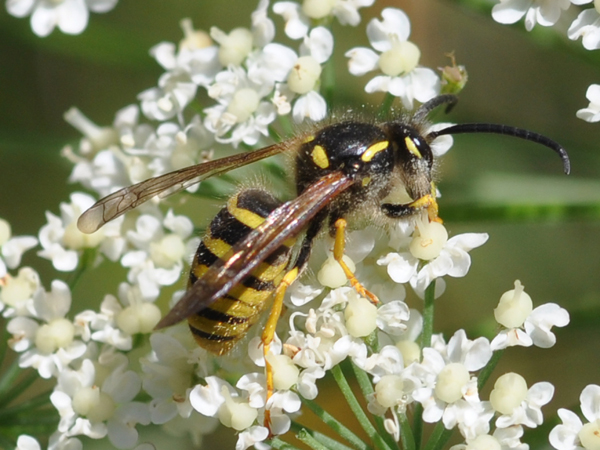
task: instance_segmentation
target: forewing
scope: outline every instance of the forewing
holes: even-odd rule
[[[323,177],[304,191],[300,196],[293,200],[285,203],[270,214],[262,224],[248,234],[246,238],[232,247],[226,256],[213,264],[203,276],[199,278],[167,315],[161,320],[156,329],[172,325],[198,312],[226,294],[231,288],[239,283],[286,240],[298,234],[313,217],[335,197],[352,185],[353,181],[340,172],[335,172]]]
[[[205,179],[277,154],[289,148],[289,142],[287,141],[251,152],[238,154],[193,166],[188,167],[146,180],[131,186],[119,190],[101,199],[80,216],[77,223],[79,230],[88,234],[96,231],[108,222],[135,208],[145,202],[156,196],[166,197],[182,190]]]

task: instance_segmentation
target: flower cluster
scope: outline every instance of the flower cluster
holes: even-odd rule
[[[405,303],[407,287],[430,304],[445,291],[444,277],[465,277],[472,263],[469,252],[488,241],[485,232],[450,236],[443,225],[424,216],[387,226],[387,240],[375,227],[349,233],[344,260],[364,286],[382,301],[378,306],[347,285],[348,278],[333,256],[331,241],[316,247],[307,276],[289,288],[285,302],[287,307],[266,358],[260,336],[248,337],[231,355],[217,358],[198,346],[184,324],[153,333],[162,316],[157,303],[167,288],[183,284],[182,273],[199,243],[193,223],[180,203],[165,208],[160,198],[178,190],[188,190],[183,200],[196,201],[206,187],[183,182],[88,235],[77,229],[78,217],[98,199],[131,184],[212,159],[225,146],[260,146],[279,130],[304,121],[319,121],[329,114],[323,72],[331,62],[335,42],[330,23],[355,26],[361,22],[360,9],[373,4],[374,0],[283,1],[271,5],[292,45],[278,43],[268,0],[260,0],[248,28],[196,30],[189,19],[181,21],[184,36],[179,43],[161,42],[149,51],[164,71],[155,86],[138,94],[139,103],[119,110],[111,126],[99,127],[74,107],[65,113],[65,119],[84,135],[77,148],[65,147],[63,154],[74,166],[69,179],[92,193],[74,192],[56,213],[48,211],[38,236],[11,237],[10,225],[0,219],[0,305],[20,367],[36,369],[40,377],[55,382],[50,401],[61,418],[48,446],[54,450],[82,448],[80,436],[97,439],[107,438],[115,448],[148,448],[138,444],[140,427],[154,425],[189,435],[197,444],[220,423],[238,432],[237,450],[267,448],[273,437],[288,432],[303,404],[319,397],[319,382],[328,372],[341,373],[340,364],[347,359],[372,382],[373,391],[367,395],[368,411],[381,420],[388,442],[398,443],[407,414],[420,409],[423,422],[441,423],[446,430],[458,429],[465,442],[454,448],[528,448],[520,440],[525,428],[535,428],[543,422],[541,408],[552,399],[553,386],[543,381],[530,385],[514,371],[498,378],[488,400],[480,398],[480,390],[502,350],[515,345],[549,348],[556,342],[551,327],[567,325],[569,314],[555,303],[534,307],[520,282],[502,297],[493,315],[502,328],[492,340],[482,337],[471,340],[462,329],[448,339],[432,332],[432,321]],[[364,87],[367,93],[387,92],[409,110],[439,94],[448,78],[419,65],[420,49],[409,39],[411,22],[403,11],[389,7],[367,24],[366,33],[372,48],[344,49],[351,75],[378,72]],[[87,11],[107,12],[117,1],[8,1],[7,7],[14,16],[30,15],[35,33],[46,36],[56,26],[66,33],[81,33],[87,22]],[[99,309],[74,310],[72,298],[81,274],[104,263],[119,268],[123,278],[96,297]],[[56,271],[71,275],[70,284],[57,278],[46,288],[35,269],[21,266],[21,253],[40,245],[36,255],[50,262]],[[559,427],[552,445],[569,440],[576,421],[564,411],[565,431]],[[447,152],[453,141],[444,135],[430,144],[436,158]],[[37,449],[41,446],[31,436],[21,435],[17,448]],[[582,442],[595,430],[577,431]],[[267,382],[264,367],[271,366],[273,379]],[[464,84],[464,68],[456,68]],[[172,293],[173,304],[183,292]]]
[[[513,24],[524,18],[526,30],[531,31],[537,23],[543,26],[548,27],[556,25],[563,16],[563,14],[572,4],[578,6],[586,5],[592,3],[594,7],[588,8],[582,8],[577,16],[568,27],[567,33],[568,39],[575,40],[582,38],[582,46],[587,50],[600,50],[600,2],[588,0],[500,0],[492,9],[492,17],[498,22],[504,24]],[[600,122],[600,84],[591,84],[587,91],[586,96],[590,103],[588,107],[577,111],[577,117],[588,122]]]

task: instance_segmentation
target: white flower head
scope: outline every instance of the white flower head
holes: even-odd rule
[[[333,51],[334,38],[330,31],[324,27],[316,27],[305,36],[300,47],[300,54],[293,59],[287,60],[292,63],[287,68],[285,83],[277,83],[274,95],[274,103],[281,114],[291,111],[295,122],[301,122],[307,118],[313,121],[323,120],[327,112],[327,105],[324,98],[318,92],[322,70],[322,66],[330,57]],[[293,108],[290,104],[294,101]]]
[[[569,323],[569,314],[565,309],[554,303],[543,304],[533,310],[533,303],[530,296],[524,292],[522,285],[518,279],[515,283],[515,289],[504,293],[500,300],[498,307],[494,311],[495,319],[504,327],[492,341],[492,349],[497,350],[517,345],[527,347],[533,345],[543,348],[550,348],[556,343],[556,336],[550,331],[553,326],[563,327]]]
[[[216,100],[218,104],[205,109],[206,116],[204,124],[208,130],[215,134],[216,140],[223,143],[230,143],[237,146],[241,142],[251,145],[256,144],[261,135],[268,135],[268,126],[276,117],[276,111],[272,103],[263,99],[272,92],[274,82],[258,82],[250,78],[244,68],[232,65],[228,69],[217,74],[215,81],[209,88],[208,92],[209,96]]]
[[[397,283],[404,283],[409,282],[417,294],[422,297],[426,289],[434,279],[439,279],[446,275],[454,277],[462,277],[466,275],[470,267],[471,259],[467,252],[482,245],[487,241],[488,237],[487,233],[468,233],[455,236],[449,239],[444,239],[443,235],[438,233],[434,235],[424,231],[435,225],[437,229],[442,225],[434,222],[429,224],[425,221],[420,221],[422,231],[417,234],[413,233],[413,240],[410,245],[410,251],[388,254],[377,261],[378,265],[387,266],[388,275]],[[424,253],[422,252],[424,244],[430,247],[436,247],[437,251]],[[420,257],[425,257],[432,258],[419,270]],[[441,295],[436,284],[436,297]],[[436,245],[436,240],[441,241]]]
[[[45,212],[48,223],[41,228],[39,234],[39,240],[43,250],[37,252],[39,256],[51,260],[55,269],[66,272],[75,270],[79,262],[80,252],[87,248],[99,247],[101,252],[113,261],[118,259],[124,248],[124,240],[120,233],[122,219],[118,219],[108,224],[101,229],[92,234],[82,233],[77,227],[77,221],[80,215],[95,203],[94,199],[87,194],[75,192],[70,195],[71,203],[60,203],[61,216],[59,217],[49,212]]]
[[[412,109],[415,100],[424,103],[439,94],[441,85],[439,77],[433,70],[419,66],[420,51],[416,45],[408,40],[410,33],[410,22],[405,13],[399,9],[393,8],[385,8],[382,12],[383,20],[372,19],[367,26],[367,34],[371,45],[376,51],[367,48],[357,47],[350,50],[346,53],[350,73],[358,77],[374,70],[380,70],[383,74],[375,77],[369,81],[365,87],[366,92],[371,93],[380,91],[387,92],[400,98],[405,108]]]
[[[97,13],[104,13],[113,9],[118,0],[64,0],[60,1],[34,0],[8,0],[6,4],[7,9],[10,14],[16,17],[25,17],[31,14],[31,27],[34,33],[41,37],[47,37],[57,26],[63,33],[75,35],[82,33],[87,26],[90,11]]]
[[[525,16],[525,26],[528,31],[532,30],[536,23],[546,27],[552,26],[559,20],[561,13],[571,5],[571,0],[524,0],[500,0],[500,2],[493,7],[492,12],[493,19],[502,24],[513,24]]]
[[[525,380],[521,375],[511,372],[499,377],[496,381],[494,388],[490,394],[490,401],[492,406],[497,412],[501,414],[496,421],[496,426],[500,428],[506,428],[515,425],[523,425],[532,428],[534,428],[543,423],[543,415],[541,411],[541,407],[549,403],[552,398],[554,393],[554,389],[553,385],[547,382],[539,382],[528,388]]]
[[[76,338],[76,326],[65,317],[71,307],[71,293],[69,287],[63,282],[55,279],[52,283],[51,291],[47,292],[43,289],[38,289],[33,295],[33,300],[30,306],[32,318],[24,317],[16,317],[9,322],[7,329],[13,336],[9,343],[13,349],[22,353],[19,359],[19,367],[32,367],[38,370],[41,377],[46,379],[59,374],[73,361],[83,355],[86,350],[86,345],[80,340]]]

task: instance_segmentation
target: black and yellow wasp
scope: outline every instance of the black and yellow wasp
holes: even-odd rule
[[[439,131],[428,132],[427,115],[440,105],[454,106],[457,99],[451,95],[441,95],[424,104],[411,117],[382,122],[345,121],[328,125],[256,151],[234,155],[168,173],[120,190],[100,200],[79,218],[78,225],[82,232],[92,233],[108,222],[154,197],[170,195],[205,179],[283,152],[292,154],[297,197],[284,203],[267,191],[260,189],[245,189],[234,195],[212,221],[196,253],[190,273],[188,291],[155,328],[160,329],[186,319],[199,345],[218,355],[228,352],[258,318],[273,297],[273,304],[262,335],[265,355],[273,338],[286,289],[306,267],[315,239],[325,227],[335,239],[334,256],[344,270],[348,279],[358,292],[376,302],[377,298],[361,285],[342,259],[347,220],[357,213],[373,218],[379,216],[402,220],[420,213],[428,214],[430,220],[438,220],[436,193],[432,178],[433,155],[429,145],[437,136],[464,133],[489,133],[506,134],[541,144],[557,152],[562,160],[565,174],[571,170],[567,152],[557,143],[541,135],[517,128],[490,124],[464,124],[449,126]],[[412,200],[404,204],[381,203],[393,190],[403,188]],[[272,371],[267,363],[268,396],[272,391]],[[295,251],[296,239],[300,233],[305,233]]]

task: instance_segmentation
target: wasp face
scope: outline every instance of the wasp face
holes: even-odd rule
[[[431,149],[425,139],[414,127],[402,123],[392,122],[385,125],[385,129],[394,145],[394,157],[395,161],[394,166],[407,193],[414,201],[428,194],[432,194],[432,178],[433,156]]]

